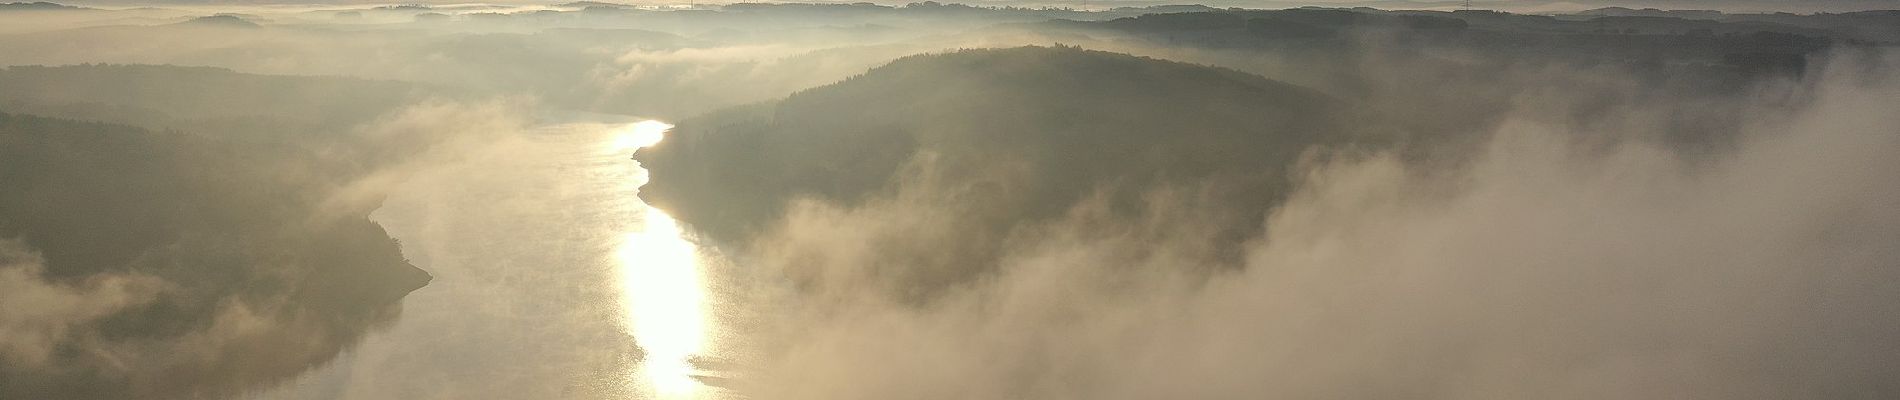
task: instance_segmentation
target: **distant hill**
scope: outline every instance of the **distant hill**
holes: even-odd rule
[[[207,134],[232,133],[304,132],[341,129],[379,117],[422,98],[442,93],[407,83],[346,78],[245,74],[221,68],[154,65],[95,65],[49,66],[16,66],[0,69],[0,110],[66,118],[112,122],[152,128],[172,128]]]
[[[1815,15],[1771,14],[1724,15],[1686,11],[1596,10],[1592,13],[1559,16],[1515,14],[1483,10],[1465,10],[1453,12],[1302,8],[1281,10],[1224,10],[1140,15],[1104,21],[1052,21],[1044,24],[1052,28],[1103,30],[1152,36],[1171,45],[1191,45],[1226,48],[1245,47],[1282,47],[1292,44],[1333,43],[1324,46],[1353,45],[1359,33],[1383,33],[1401,35],[1412,40],[1461,45],[1475,49],[1525,53],[1568,53],[1582,57],[1623,56],[1634,53],[1647,57],[1719,59],[1723,52],[1771,52],[1802,54],[1818,51],[1834,40],[1890,41],[1899,39],[1884,22],[1900,22],[1884,12]],[[1802,38],[1798,41],[1760,40],[1761,35]]]
[[[605,2],[589,1],[576,1],[574,2],[564,3],[556,5],[556,7],[571,8],[575,8],[579,9],[584,8],[596,7],[616,9],[632,9],[637,7],[626,4]]]
[[[231,27],[238,28],[258,28],[262,26],[237,15],[214,15],[195,18],[190,20],[178,23],[181,25],[204,26]]]
[[[9,3],[0,3],[0,11],[48,11],[71,10],[82,10],[86,8],[47,2],[13,2]]]
[[[1164,188],[1203,188],[1205,211],[1221,213],[1220,236],[1231,242],[1254,236],[1267,210],[1285,194],[1287,166],[1303,151],[1318,145],[1343,142],[1363,132],[1349,126],[1376,126],[1345,103],[1312,90],[1230,70],[1077,48],[1022,47],[906,57],[839,83],[803,91],[778,102],[736,109],[682,122],[663,143],[635,154],[652,175],[641,196],[716,241],[740,245],[776,222],[793,199],[810,198],[841,205],[863,204],[905,190],[943,190],[959,199],[956,238],[931,244],[955,248],[947,258],[905,268],[952,270],[948,273],[916,277],[925,286],[981,269],[1012,229],[1059,217],[1094,195],[1106,196],[1117,216],[1140,218],[1145,195]]]
[[[1690,19],[1720,19],[1725,15],[1721,12],[1712,10],[1661,10],[1653,8],[1634,9],[1623,7],[1606,7],[1577,12],[1576,15],[1610,16],[1668,17]]]

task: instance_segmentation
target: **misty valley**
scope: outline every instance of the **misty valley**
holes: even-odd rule
[[[1900,0],[1628,0],[1346,1],[854,3],[425,3],[80,0],[0,3],[0,399],[1597,399],[1890,399],[1900,394]]]

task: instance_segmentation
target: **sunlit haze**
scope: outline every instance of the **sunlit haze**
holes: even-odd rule
[[[1284,1],[680,2],[324,2],[261,0],[51,0],[0,3],[0,400],[558,400],[1421,399],[1900,399],[1900,89],[1900,0],[1692,0]]]

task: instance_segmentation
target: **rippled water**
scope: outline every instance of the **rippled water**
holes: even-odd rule
[[[405,299],[402,318],[335,362],[283,388],[256,396],[261,398],[422,399],[720,399],[740,397],[730,386],[745,379],[735,366],[744,364],[745,343],[738,327],[747,325],[745,285],[731,265],[683,237],[681,227],[667,215],[640,202],[635,195],[647,176],[629,156],[634,149],[654,143],[670,125],[649,121],[633,123],[568,123],[543,126],[528,133],[462,152],[433,157],[392,194],[372,217],[404,244],[404,255],[436,276],[434,282]]]

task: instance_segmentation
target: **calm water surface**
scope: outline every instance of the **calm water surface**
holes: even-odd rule
[[[406,297],[402,318],[332,364],[288,385],[256,396],[265,399],[741,399],[734,387],[746,377],[739,369],[749,352],[742,327],[754,325],[746,313],[750,283],[730,264],[687,239],[676,221],[635,197],[647,174],[628,158],[635,149],[660,141],[669,125],[656,121],[553,123],[499,142],[429,158],[372,217],[404,244],[404,255],[436,276],[434,282]]]

